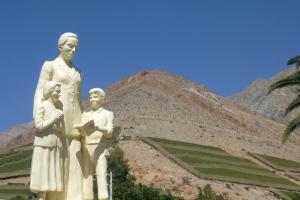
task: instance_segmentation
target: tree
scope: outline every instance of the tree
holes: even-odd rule
[[[300,63],[300,56],[297,56],[292,58],[286,63],[289,65],[295,64],[296,66],[296,71],[293,73],[275,82],[270,85],[268,93],[270,93],[274,90],[280,88],[288,86],[300,86],[300,69],[299,71]],[[293,131],[300,125],[300,114],[299,114],[287,124],[285,129],[282,134],[281,139],[281,143],[285,143],[288,138]],[[299,93],[297,97],[291,102],[285,110],[285,116],[297,107],[300,106],[300,88],[296,89]]]

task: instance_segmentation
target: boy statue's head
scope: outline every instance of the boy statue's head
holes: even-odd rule
[[[60,93],[61,89],[61,85],[60,84],[53,81],[49,81],[44,85],[43,90],[43,98],[44,100],[48,100],[49,98],[54,102],[59,101]]]
[[[97,110],[103,106],[105,98],[105,92],[100,88],[92,88],[89,92],[89,101],[91,105],[93,111]]]

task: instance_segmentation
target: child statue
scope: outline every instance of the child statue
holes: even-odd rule
[[[107,110],[102,107],[105,99],[105,94],[103,90],[99,88],[94,88],[89,91],[89,101],[91,106],[91,110],[83,112],[82,117],[82,125],[77,126],[83,136],[83,144],[84,170],[83,190],[84,196],[84,200],[90,200],[94,199],[93,186],[93,176],[95,172],[97,177],[98,195],[99,200],[108,200],[107,177],[107,164],[106,155],[108,155],[108,152],[106,148],[106,141],[105,139],[111,136],[113,129],[113,113]]]
[[[36,117],[34,120],[34,124],[38,131],[34,139],[34,147],[32,161],[30,183],[30,189],[38,194],[38,200],[53,200],[57,199],[59,194],[63,188],[63,163],[61,155],[62,142],[62,138],[64,127],[62,105],[59,99],[61,87],[58,83],[51,81],[45,83],[43,90],[43,97],[41,103],[37,107],[37,112]]]

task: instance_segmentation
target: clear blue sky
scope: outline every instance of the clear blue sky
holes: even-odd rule
[[[104,88],[117,81],[140,71],[156,69],[174,73],[180,75],[205,86],[219,95],[226,96],[239,92],[257,78],[267,78],[286,68],[286,62],[288,58],[300,54],[300,1],[294,0],[253,0],[249,1],[233,0],[190,0],[186,1],[180,0],[138,0],[134,1],[126,0],[69,1],[40,0],[32,1],[2,0],[0,4],[0,61],[1,75],[0,84],[1,92],[0,132],[17,124],[32,121],[32,112],[33,96],[42,63],[46,60],[52,60],[58,55],[57,48],[57,39],[61,33],[70,31],[78,34],[80,39],[78,51],[74,63],[82,70],[84,78],[82,99],[86,97],[89,88],[97,86]]]

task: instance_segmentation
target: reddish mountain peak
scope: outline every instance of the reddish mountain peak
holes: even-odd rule
[[[133,84],[142,83],[146,80],[158,80],[164,83],[165,84],[178,89],[186,89],[193,88],[197,91],[201,93],[205,93],[209,92],[210,93],[205,87],[197,84],[185,78],[168,72],[157,70],[152,70],[148,71],[145,71],[139,72],[128,77],[112,85],[108,88],[106,90],[107,93],[110,94],[120,89],[128,86]]]
[[[144,72],[140,72],[129,77],[127,79],[128,82],[135,81],[144,77],[148,74],[150,73],[147,71],[142,71]]]

